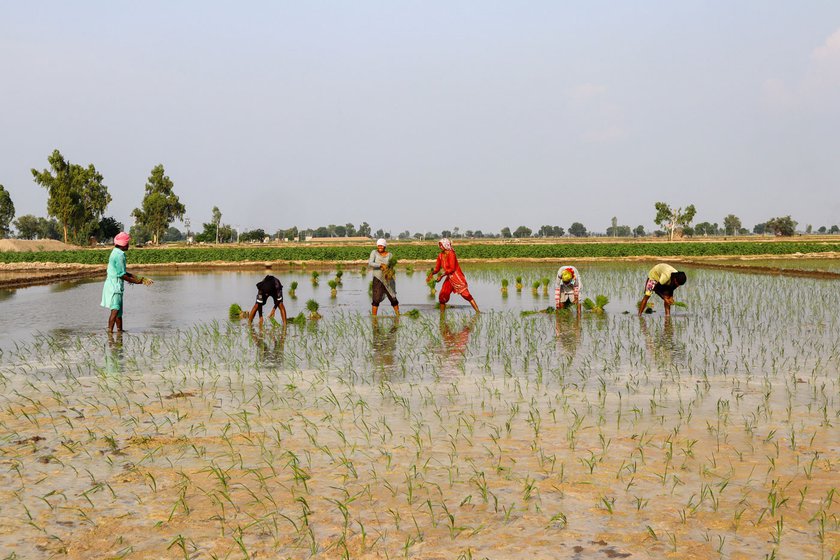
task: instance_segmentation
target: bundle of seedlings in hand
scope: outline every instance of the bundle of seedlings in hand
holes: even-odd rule
[[[599,313],[604,313],[604,308],[609,302],[607,296],[602,295],[598,295],[594,302],[589,298],[585,299],[582,304],[585,309],[592,312]]]
[[[649,314],[650,314],[654,313],[654,302],[651,300],[649,300],[645,308],[644,313]],[[637,310],[641,304],[641,300],[637,302],[636,306]]]
[[[395,270],[398,260],[397,258],[392,255],[386,267],[382,272],[383,280],[386,282],[390,282],[394,281],[395,277]]]
[[[420,311],[417,309],[412,309],[405,313],[405,315],[413,319],[416,319],[420,317]]]
[[[319,305],[315,299],[311,299],[306,302],[306,308],[310,313],[310,319],[315,320],[322,318],[322,316],[318,313]]]

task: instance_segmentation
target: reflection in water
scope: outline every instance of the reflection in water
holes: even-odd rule
[[[59,282],[54,284],[50,284],[49,289],[51,293],[59,293],[67,291],[77,287],[82,282],[78,280],[74,280],[70,281]]]
[[[4,301],[5,300],[10,299],[15,295],[16,291],[15,289],[0,289],[0,301]]]
[[[652,333],[649,330],[647,322],[644,317],[640,317],[640,325],[645,338],[646,345],[649,355],[652,356],[656,364],[662,367],[669,367],[674,364],[682,363],[686,357],[686,345],[680,340],[679,331],[683,331],[683,327],[675,328],[675,323],[672,317],[664,317],[661,331]]]
[[[285,325],[279,328],[273,328],[266,331],[262,326],[257,330],[250,324],[249,329],[251,338],[254,343],[257,350],[256,355],[256,361],[260,364],[276,367],[282,367],[284,360],[285,341],[287,331]]]
[[[558,350],[564,352],[570,360],[574,359],[581,341],[581,331],[580,316],[572,313],[560,311],[555,314],[555,334]]]
[[[125,359],[123,341],[123,334],[119,333],[115,334],[109,331],[107,346],[105,353],[105,372],[107,375],[118,376],[124,373],[125,365]]]
[[[442,347],[441,352],[443,369],[449,371],[459,370],[463,371],[465,365],[467,348],[470,340],[470,336],[473,329],[479,316],[478,314],[471,315],[469,319],[460,330],[454,329],[446,318],[444,314],[441,314],[439,324],[442,343]]]
[[[394,317],[392,322],[390,317],[386,317],[380,318],[375,315],[372,319],[372,340],[371,344],[372,352],[372,360],[375,366],[382,369],[389,370],[393,369],[395,362],[399,323],[399,317]],[[386,326],[386,322],[390,322],[390,326]]]

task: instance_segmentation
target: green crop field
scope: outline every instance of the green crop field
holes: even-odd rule
[[[649,256],[653,257],[694,256],[779,255],[840,251],[840,243],[790,242],[752,242],[733,242],[611,243],[497,244],[462,244],[456,248],[459,258],[466,259],[546,258],[620,257]],[[244,247],[239,246],[160,249],[132,249],[129,260],[133,264],[181,263],[267,261],[349,261],[367,259],[370,248],[362,246],[338,246]],[[108,249],[89,249],[83,250],[52,252],[0,252],[0,262],[42,262],[96,264],[107,263]],[[394,246],[393,251],[402,259],[434,259],[439,251],[436,245],[407,244]]]

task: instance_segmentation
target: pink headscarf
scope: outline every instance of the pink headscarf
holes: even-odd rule
[[[448,251],[452,250],[452,246],[451,241],[447,238],[441,238],[439,242],[439,246],[445,250]]]
[[[115,236],[114,240],[114,244],[120,246],[128,246],[130,239],[130,235],[125,232],[121,232]]]

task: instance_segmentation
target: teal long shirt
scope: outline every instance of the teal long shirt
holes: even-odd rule
[[[109,309],[114,295],[122,295],[124,291],[124,281],[122,278],[126,273],[126,256],[125,252],[115,246],[110,255],[107,270],[107,276],[103,288],[101,306]]]

